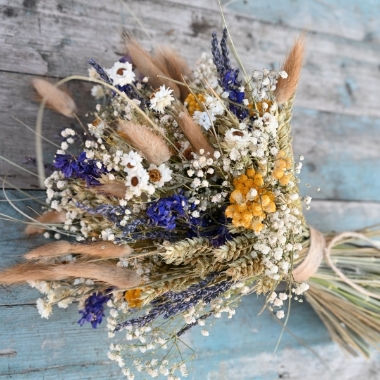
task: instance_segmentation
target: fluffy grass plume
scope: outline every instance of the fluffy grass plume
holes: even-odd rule
[[[162,78],[162,76],[170,76],[170,73],[162,70],[158,65],[154,58],[139,45],[137,41],[129,37],[126,37],[126,45],[127,53],[130,57],[133,64],[143,76],[149,77],[149,82],[152,86],[157,88],[163,85],[172,89],[176,97],[180,98],[181,94],[180,90],[177,85],[173,82],[169,80]]]
[[[182,131],[185,135],[196,152],[199,153],[201,149],[204,149],[205,153],[210,153],[211,155],[214,153],[214,149],[208,141],[204,135],[200,127],[184,109],[178,109],[178,115],[176,119]]]
[[[168,146],[161,136],[159,136],[153,132],[147,127],[143,125],[137,125],[131,122],[123,120],[120,120],[118,126],[118,132],[120,136],[126,140],[135,148],[141,151],[141,152],[148,161],[158,166],[163,163],[169,160],[171,156],[171,153]]]
[[[33,86],[39,95],[42,99],[47,97],[47,106],[53,109],[57,112],[67,117],[74,117],[74,115],[77,111],[76,105],[72,98],[65,92],[59,89],[49,82],[43,79],[38,78],[34,78],[32,82]]]
[[[53,210],[51,210],[35,218],[35,220],[41,223],[41,225],[31,224],[26,227],[25,232],[26,235],[31,235],[44,233],[46,229],[43,225],[44,224],[58,224],[63,223],[66,219],[66,213],[64,212],[57,212]]]
[[[168,47],[160,47],[156,49],[155,58],[160,67],[165,68],[171,78],[175,79],[176,81],[183,82],[184,77],[190,78],[191,74],[191,71],[186,62],[172,49]],[[188,87],[184,85],[185,86],[178,86],[181,93],[181,100],[185,100],[190,92]],[[172,84],[169,86],[172,87]]]
[[[277,102],[280,104],[286,103],[295,94],[300,77],[303,62],[305,47],[305,35],[303,32],[299,37],[294,44],[291,50],[286,58],[284,63],[282,67],[282,71],[285,71],[288,75],[287,79],[280,77],[278,81],[276,89],[274,92]]]
[[[36,248],[24,255],[25,258],[29,260],[34,259],[57,257],[68,254],[79,254],[90,257],[107,258],[117,258],[125,256],[133,252],[133,249],[127,245],[116,245],[112,243],[100,241],[87,244],[71,244],[66,241],[56,241]]]
[[[30,281],[58,281],[70,278],[83,278],[95,280],[123,289],[127,289],[137,286],[141,283],[141,278],[137,275],[135,271],[124,268],[121,268],[103,261],[102,263],[76,262],[69,264],[48,264],[37,262],[31,262],[19,264],[0,273],[0,284],[9,285],[18,284]]]

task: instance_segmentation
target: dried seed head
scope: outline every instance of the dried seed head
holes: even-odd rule
[[[152,182],[158,182],[160,181],[162,177],[161,172],[157,169],[152,169],[148,171],[151,183]]]
[[[57,112],[67,117],[74,117],[74,115],[77,111],[77,108],[72,98],[66,93],[47,81],[39,78],[34,78],[32,82],[33,86],[42,99],[47,98],[47,106],[53,109]]]

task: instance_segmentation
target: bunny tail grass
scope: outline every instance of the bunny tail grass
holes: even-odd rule
[[[118,126],[118,131],[119,135],[140,151],[149,162],[158,166],[163,163],[169,160],[171,156],[171,153],[165,141],[159,136],[153,132],[147,127],[143,125],[137,125],[128,121],[120,120]]]
[[[49,257],[57,257],[68,254],[80,254],[85,256],[101,258],[117,258],[128,255],[133,252],[133,249],[127,245],[118,246],[110,242],[106,242],[100,241],[87,244],[83,244],[79,243],[71,244],[65,241],[56,241],[36,248],[24,255],[25,258],[29,260]]]
[[[157,87],[164,85],[171,88],[177,98],[180,98],[181,93],[177,85],[173,82],[158,76],[170,76],[169,72],[163,70],[158,64],[155,59],[140,46],[137,41],[127,36],[126,39],[126,45],[127,53],[130,57],[134,66],[135,66],[142,75],[149,78],[149,82],[153,87]]]
[[[155,58],[158,64],[162,68],[166,68],[162,71],[167,71],[170,77],[179,82],[183,82],[183,77],[191,78],[191,71],[186,62],[172,49],[168,47],[160,47],[156,49]],[[181,94],[181,100],[185,100],[190,92],[189,88],[186,86],[179,86]]]
[[[213,155],[214,149],[203,134],[201,128],[198,124],[194,122],[190,115],[183,109],[179,109],[178,115],[176,118],[178,124],[185,135],[194,149],[198,154],[201,149],[204,149],[205,153],[210,153],[210,155]]]
[[[64,212],[57,212],[53,210],[51,210],[35,218],[35,220],[41,223],[41,225],[35,224],[31,224],[27,226],[25,230],[25,234],[31,236],[29,235],[40,234],[47,230],[46,229],[43,225],[50,224],[59,224],[65,222],[66,218],[66,213]]]
[[[32,82],[33,86],[41,98],[47,98],[47,106],[53,109],[57,112],[67,117],[73,117],[77,110],[76,104],[70,96],[63,91],[59,89],[48,81],[38,78],[34,78]]]
[[[30,262],[17,265],[0,273],[0,284],[9,285],[19,284],[30,281],[58,281],[70,278],[83,278],[100,281],[119,288],[124,289],[132,288],[137,286],[142,282],[140,277],[134,271],[124,268],[117,267],[114,265],[102,262],[101,264],[84,262],[75,262],[71,264],[61,265],[47,264],[36,262]]]
[[[102,194],[108,196],[116,197],[121,199],[124,198],[127,190],[127,188],[124,183],[115,182],[113,183],[108,183],[91,187],[91,190],[98,194]]]
[[[274,92],[278,104],[283,104],[289,101],[296,91],[299,80],[304,57],[305,43],[305,35],[303,32],[299,37],[294,44],[283,65],[281,70],[286,72],[288,75],[287,79],[280,77],[278,81],[276,89]]]

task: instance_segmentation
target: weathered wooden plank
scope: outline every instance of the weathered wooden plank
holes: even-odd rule
[[[308,194],[318,199],[368,201],[380,201],[380,153],[379,149],[380,143],[380,119],[366,116],[356,117],[334,113],[329,113],[296,107],[293,113],[293,129],[295,158],[302,154],[305,158],[302,167],[300,189],[303,194]],[[305,187],[306,183],[313,185],[314,189]],[[316,187],[322,188],[320,192],[315,191]]]
[[[97,363],[89,362],[71,366],[59,366],[47,368],[35,369],[29,369],[21,373],[0,375],[0,379],[5,380],[5,379],[10,380],[10,379],[17,380],[35,380],[37,379],[50,380],[108,380],[125,379],[119,368],[111,363],[103,362],[105,363]]]
[[[296,157],[300,154],[305,156],[304,165],[301,175],[301,190],[303,194],[308,194],[319,199],[328,199],[380,201],[380,168],[378,164],[380,160],[380,119],[365,116],[361,117],[322,112],[298,107],[294,110],[293,123],[294,146]],[[7,112],[3,114],[1,132],[3,137],[0,141],[0,154],[21,166],[25,156],[35,157],[34,134],[15,121],[12,116],[17,117],[30,126],[34,128],[38,107],[37,103],[32,101],[33,93],[29,86],[29,81],[25,81],[18,74],[0,73],[0,79],[5,86],[0,86],[0,101]],[[15,185],[24,188],[32,188],[38,185],[37,178],[25,173],[5,162],[0,160],[0,176],[8,175],[8,180]],[[76,125],[72,120],[62,117],[47,109],[44,120],[44,135],[59,144],[59,131],[65,127]],[[84,107],[79,91],[84,91],[88,94],[90,90],[78,83],[71,87],[74,91],[74,98],[79,102],[79,106],[83,113]],[[45,161],[51,163],[56,148],[48,143],[43,142]],[[321,188],[321,192],[317,192],[302,185],[308,183]],[[25,166],[28,170],[35,171],[33,166]],[[16,91],[9,93],[9,85]]]
[[[67,309],[55,309],[48,321],[42,320],[34,306],[24,305],[25,306],[0,307],[0,312],[2,323],[0,327],[1,340],[0,349],[5,352],[13,352],[12,356],[0,356],[0,376],[43,372],[56,367],[65,367],[65,378],[71,378],[72,366],[84,365],[89,363],[108,364],[107,355],[108,346],[112,342],[107,337],[105,329],[101,327],[95,330],[88,326],[80,327],[76,322],[78,318],[78,313],[74,304]],[[217,370],[219,361],[244,357],[248,354],[253,357],[259,353],[272,351],[280,332],[280,328],[269,315],[257,316],[263,304],[263,298],[257,299],[253,296],[245,299],[237,310],[236,316],[232,319],[222,318],[210,330],[210,337],[205,339],[200,332],[201,328],[196,328],[185,337],[186,342],[197,352],[198,358],[194,365],[194,371],[198,378],[206,378],[208,373]],[[289,328],[305,340],[308,345],[325,343],[329,341],[328,333],[309,306],[305,304],[298,304],[294,306]],[[298,343],[288,335],[284,337],[280,350],[286,346],[297,347]],[[309,331],[308,323],[313,323],[313,331]],[[110,370],[118,365],[113,364],[106,368]]]
[[[90,8],[82,1],[78,0],[63,4],[57,0],[33,2],[34,7],[27,7],[19,0],[6,7],[2,14],[3,21],[0,25],[0,38],[3,38],[5,52],[0,59],[0,69],[4,70],[45,75],[62,76],[74,73],[83,73],[86,69],[86,61],[92,56],[107,66],[121,54],[122,46],[119,32],[125,27],[138,35],[146,46],[151,44],[143,32],[119,1],[115,0],[105,3],[93,3]],[[376,96],[380,82],[380,74],[378,64],[380,55],[378,45],[370,40],[354,41],[324,34],[315,33],[309,36],[310,43],[302,80],[299,89],[300,97],[297,104],[304,107],[349,114],[379,116]],[[192,64],[203,50],[209,51],[211,30],[220,29],[220,15],[212,9],[194,8],[187,4],[181,4],[175,1],[167,2],[142,1],[133,3],[131,7],[152,34],[157,43],[165,41],[173,46]],[[240,55],[248,70],[270,66],[278,66],[292,42],[293,36],[298,34],[282,23],[272,24],[254,19],[247,12],[243,15],[235,15],[231,13],[227,17]],[[311,22],[318,24],[318,17]],[[309,22],[303,27],[310,27]]]
[[[257,316],[262,306],[263,299],[251,296],[245,298],[232,319],[222,318],[210,329],[210,337],[203,337],[198,326],[183,338],[196,351],[197,357],[191,368],[194,379],[275,379],[285,375],[295,379],[316,378],[317,374],[324,373],[324,379],[334,379],[344,367],[346,376],[350,371],[370,373],[376,369],[379,356],[375,354],[371,361],[347,359],[336,347],[326,346],[329,342],[328,334],[308,304],[293,303],[291,316],[288,328],[309,346],[316,350],[333,370],[330,374],[312,353],[308,351],[289,335],[285,333],[278,352],[272,361],[270,359],[282,328],[267,314]],[[117,365],[107,361],[106,355],[110,341],[103,328],[94,331],[90,326],[80,327],[76,323],[78,315],[74,305],[66,310],[56,309],[49,321],[42,320],[33,306],[16,306],[11,308],[0,307],[1,324],[0,329],[1,339],[0,350],[13,353],[8,356],[0,356],[0,379],[34,379],[38,378],[51,379],[55,376],[59,379],[121,379]],[[97,375],[92,366],[101,372]],[[299,362],[308,363],[306,367]]]
[[[0,107],[2,111],[0,148],[0,155],[17,164],[22,166],[26,156],[35,158],[35,134],[27,129],[20,123],[11,117],[17,118],[34,130],[39,105],[36,100],[36,96],[31,86],[31,76],[0,72]],[[43,126],[43,135],[60,146],[61,140],[60,131],[68,127],[75,127],[78,131],[82,128],[72,119],[67,118],[47,109],[44,115]],[[38,188],[38,178],[22,171],[1,160],[0,161],[0,177],[8,176],[8,181],[21,188]],[[89,120],[83,114],[92,109],[92,101],[88,84],[74,81],[67,86],[78,106],[78,113],[83,121]],[[44,159],[46,163],[51,163],[57,148],[43,140]],[[35,172],[35,168],[31,165],[26,165],[26,169]]]
[[[269,2],[258,0],[260,1],[222,1],[226,13],[233,12],[248,15],[257,20],[263,21],[270,24],[280,24],[288,27],[300,29],[306,29],[310,32],[315,32],[337,36],[358,41],[370,41],[375,43],[379,43],[380,30],[378,22],[380,10],[380,5],[375,1],[343,0],[336,0],[327,2],[315,0],[298,0],[288,1],[274,0]],[[217,1],[209,1],[195,0],[190,3],[194,7],[205,8],[219,12],[219,7]],[[186,0],[176,0],[177,3],[186,4]]]

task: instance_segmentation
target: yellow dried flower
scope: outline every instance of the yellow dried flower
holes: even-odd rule
[[[266,213],[271,213],[276,211],[276,206],[274,202],[275,197],[273,193],[264,188],[264,180],[261,174],[256,172],[253,168],[248,168],[246,173],[239,176],[232,181],[235,188],[230,195],[230,205],[226,208],[225,215],[232,219],[232,224],[236,227],[242,227],[253,230],[256,232],[260,232],[263,227],[262,221],[266,218]]]
[[[279,151],[277,155],[276,154],[276,159],[272,176],[278,180],[280,184],[284,186],[288,184],[290,180],[290,174],[285,172],[292,167],[292,163],[290,158],[285,155],[287,154],[283,151]]]
[[[203,111],[203,109],[202,105],[205,101],[205,94],[200,93],[202,94],[195,95],[191,93],[190,93],[185,100],[185,104],[187,104],[187,108],[189,113],[192,117],[195,111]]]
[[[137,308],[141,306],[143,301],[140,298],[142,291],[141,287],[140,288],[134,289],[126,291],[124,295],[125,300],[127,301],[130,308]]]

